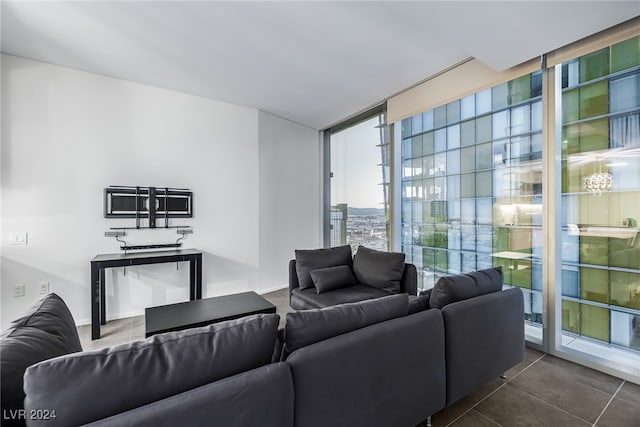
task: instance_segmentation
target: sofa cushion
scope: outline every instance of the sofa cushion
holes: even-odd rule
[[[283,354],[284,358],[293,351],[316,342],[373,324],[399,317],[406,316],[408,311],[408,297],[404,293],[356,303],[344,304],[322,309],[316,309],[287,313],[286,318],[284,337],[284,347]]]
[[[274,347],[279,319],[278,314],[260,314],[198,328],[155,335],[147,339],[100,350],[73,354],[41,362],[28,368],[25,374],[24,386],[26,394],[25,409],[49,408],[56,411],[57,419],[67,425],[80,425],[107,417],[163,399],[223,378],[253,369],[270,363]]]
[[[336,289],[357,285],[359,284],[351,269],[348,265],[342,265],[313,270],[310,273],[312,280],[318,294]]]
[[[291,296],[291,307],[297,310],[301,310],[328,307],[340,304],[351,303],[388,296],[388,292],[365,285],[358,285],[349,287],[337,289],[331,291],[318,294],[314,288],[302,290],[298,289],[293,290]]]
[[[431,308],[441,308],[450,303],[502,290],[503,282],[503,275],[501,266],[496,268],[481,270],[461,275],[444,276],[440,278],[432,290],[429,303]]]
[[[429,294],[422,294],[418,296],[409,295],[408,306],[408,314],[412,314],[429,309],[430,291]]]
[[[310,275],[311,271],[319,269],[341,265],[346,265],[351,267],[353,263],[351,247],[348,245],[326,249],[304,250],[295,250],[296,266],[296,271],[300,289],[308,289],[314,286],[313,281]]]
[[[293,427],[294,409],[294,392],[290,369],[285,362],[271,364],[216,381],[188,391],[85,425],[85,427],[120,427],[125,426],[148,427],[199,426],[243,427],[248,426],[273,427]]]
[[[69,353],[82,351],[82,349],[73,317],[65,303],[58,295],[52,293],[47,295],[30,308],[24,316],[11,323],[8,328],[0,337],[0,387],[1,409],[3,414],[8,414],[10,410],[18,410],[24,407],[23,375],[27,367],[41,361]],[[11,420],[3,419],[2,425],[24,425],[24,420]]]
[[[379,251],[360,246],[357,251],[353,261],[353,269],[356,277],[360,283],[370,286],[385,290],[391,293],[400,293],[400,283],[404,269],[404,265],[405,253],[400,253]]]

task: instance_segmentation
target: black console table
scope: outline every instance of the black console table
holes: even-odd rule
[[[194,249],[179,250],[132,253],[100,254],[91,259],[91,320],[92,340],[100,338],[100,324],[106,324],[105,272],[106,268],[120,267],[186,261],[190,262],[190,300],[202,299],[202,252]]]

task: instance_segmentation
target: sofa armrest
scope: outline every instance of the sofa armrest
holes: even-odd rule
[[[289,260],[289,293],[290,299],[294,289],[299,287],[299,283],[297,275],[296,264],[295,258],[294,260]]]
[[[412,264],[405,263],[404,269],[400,283],[400,293],[406,293],[410,295],[417,295],[417,271],[416,266]]]
[[[448,304],[441,310],[444,322],[445,334],[447,406],[477,389],[490,380],[494,379],[522,361],[524,357],[524,309],[523,294],[520,288],[512,288],[505,290],[491,293]]]

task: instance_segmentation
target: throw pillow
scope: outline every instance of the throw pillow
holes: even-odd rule
[[[405,253],[400,253],[379,251],[360,246],[354,258],[353,265],[353,269],[356,277],[360,283],[387,291],[390,293],[400,293],[400,283],[404,269]]]
[[[502,290],[503,282],[503,275],[501,266],[496,268],[481,270],[462,275],[444,276],[440,278],[432,290],[429,304],[431,308],[442,308],[448,304],[493,292]]]
[[[325,249],[305,250],[295,250],[296,269],[300,290],[311,288],[314,286],[313,281],[310,275],[311,271],[323,268],[343,265],[352,266],[353,262],[351,248],[348,244],[343,246]]]
[[[343,304],[325,308],[300,311],[287,313],[284,336],[285,346],[283,350],[283,360],[292,352],[302,347],[339,335],[377,323],[407,315],[408,309],[408,297],[404,294],[400,294],[354,303]]]
[[[23,376],[28,366],[54,357],[70,353],[83,351],[81,345],[73,317],[67,306],[61,298],[53,292],[44,297],[29,309],[25,315],[11,323],[6,331],[0,337],[0,408],[3,414],[8,414],[12,411],[23,409],[24,405]],[[25,425],[24,419],[4,419],[2,425]]]
[[[340,288],[358,285],[358,282],[350,267],[346,265],[342,265],[338,266],[312,270],[310,273],[312,280],[318,294]]]

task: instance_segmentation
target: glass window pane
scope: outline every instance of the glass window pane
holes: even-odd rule
[[[460,125],[456,125],[447,127],[447,147],[449,150],[454,149],[460,147]]]
[[[429,132],[423,135],[423,153],[424,155],[431,154],[434,152],[434,134],[433,132]]]
[[[579,297],[579,290],[578,269],[575,267],[570,267],[568,266],[562,269],[562,295],[576,298]]]
[[[460,100],[458,100],[450,103],[446,105],[447,111],[447,124],[451,124],[456,123],[460,121]]]
[[[531,97],[531,78],[529,74],[528,74],[508,82],[509,98],[508,97],[509,104],[515,104],[526,100]]]
[[[444,128],[436,131],[435,130],[434,139],[434,151],[436,152],[445,151],[446,149],[446,129]]]
[[[434,126],[435,128],[439,128],[445,126],[447,121],[446,118],[447,113],[446,108],[446,106],[441,106],[434,109]]]
[[[460,150],[451,150],[446,153],[447,157],[447,174],[460,174]]]
[[[418,114],[412,117],[412,125],[413,133],[419,133],[422,128],[422,114]]]
[[[640,107],[640,73],[615,80],[611,80],[610,85],[610,111],[613,113],[632,109]]]
[[[432,130],[434,127],[434,110],[430,110],[425,112],[422,114],[422,120],[423,130],[425,131]]]
[[[492,107],[492,92],[491,88],[484,90],[475,94],[476,102],[476,115],[481,115],[490,112]]]
[[[580,319],[580,304],[572,301],[562,300],[562,328],[563,330],[577,334],[580,334],[581,330]]]
[[[613,270],[610,272],[611,284],[611,304],[636,310],[640,310],[640,273],[630,272],[626,272]]]
[[[506,110],[501,112],[492,114],[492,133],[494,139],[498,139],[506,137],[510,135],[509,122],[509,112],[510,111]]]
[[[606,114],[608,111],[608,81],[600,81],[580,88],[579,102],[580,110],[580,119]]]
[[[417,136],[414,136],[411,140],[411,153],[412,157],[422,156],[422,152],[423,140],[421,135]]]
[[[505,107],[509,104],[509,92],[508,83],[505,83],[500,85],[492,87],[492,108],[494,111]]]
[[[608,304],[609,300],[608,296],[609,290],[609,274],[608,270],[602,269],[584,268],[580,268],[580,297],[585,300],[586,300]]]
[[[579,67],[580,83],[585,82],[607,75],[609,72],[609,49],[608,47],[583,56],[579,58]]]
[[[460,150],[461,155],[460,158],[460,171],[465,172],[469,172],[475,170],[475,147],[467,147]]]
[[[448,251],[448,274],[461,274],[461,256],[460,252],[456,251]]]
[[[447,154],[446,152],[442,152],[440,153],[436,153],[434,157],[434,161],[435,173],[436,176],[441,176],[445,174],[446,174],[447,158]]]
[[[461,269],[462,273],[466,273],[471,272],[477,270],[476,261],[476,254],[473,252],[462,252],[461,255],[462,260],[461,264]]]
[[[511,111],[510,125],[511,129],[511,135],[516,135],[529,132],[530,130],[530,109],[529,105],[525,105],[520,107],[514,108]]]
[[[476,186],[476,197],[491,197],[492,195],[493,182],[492,181],[492,171],[486,171],[484,172],[479,172],[475,174]],[[465,197],[464,192],[461,197]]]
[[[470,118],[475,116],[475,95],[470,95],[461,99],[461,118],[462,120]]]
[[[461,197],[466,198],[475,197],[475,184],[476,186],[475,177],[475,173],[467,173],[461,175]]]
[[[477,145],[475,154],[476,160],[476,169],[480,170],[483,169],[487,169],[491,168],[493,164],[493,160],[492,145],[490,142],[485,144]]]
[[[449,175],[447,181],[447,199],[456,199],[460,198],[460,175]]]
[[[406,138],[410,136],[411,134],[411,118],[408,118],[401,121],[401,134],[402,138]]]
[[[542,131],[542,101],[531,104],[531,131]]]
[[[586,122],[580,123],[579,130],[580,137],[579,148],[579,152],[584,153],[594,151],[605,150],[609,148],[609,121],[606,117],[601,119],[593,120]]]
[[[476,142],[484,142],[488,141],[492,139],[492,126],[491,115],[478,118],[475,122],[476,124]]]
[[[581,331],[582,335],[607,342],[609,341],[609,309],[598,307],[585,304],[581,304]]]
[[[611,73],[614,73],[640,65],[640,35],[611,46]]]
[[[467,146],[475,144],[476,140],[476,124],[474,120],[470,120],[465,122],[461,123],[460,127],[461,133],[461,146]]]

